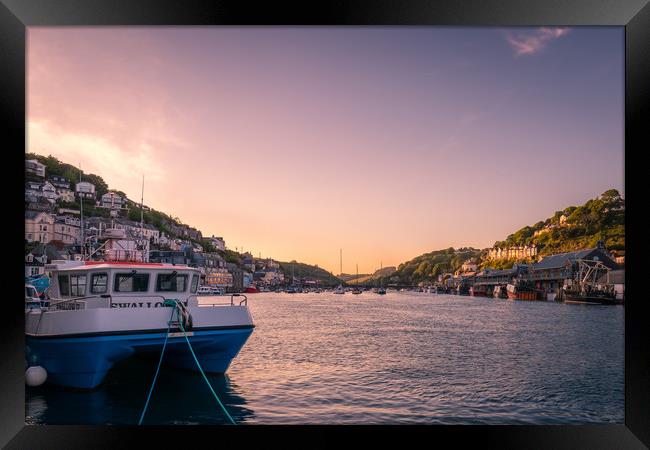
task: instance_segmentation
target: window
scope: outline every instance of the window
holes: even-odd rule
[[[138,274],[134,272],[130,273],[118,273],[115,275],[114,288],[115,292],[148,292],[149,274]]]
[[[70,295],[69,282],[69,277],[66,275],[59,275],[58,277],[59,291],[60,295],[63,296],[68,296]]]
[[[199,279],[199,275],[194,274],[192,278],[191,291],[191,293],[196,293],[197,291]]]
[[[107,292],[107,288],[108,276],[106,273],[94,273],[91,277],[91,283],[90,292],[93,294],[103,294]]]
[[[175,272],[168,274],[162,274],[158,275],[157,279],[157,283],[156,290],[162,292],[185,292],[187,288],[187,275],[179,275]]]
[[[80,297],[85,295],[86,289],[86,274],[78,274],[76,275],[70,275],[70,292],[73,297]]]

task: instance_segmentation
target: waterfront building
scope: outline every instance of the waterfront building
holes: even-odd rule
[[[95,185],[89,182],[83,181],[75,184],[75,193],[77,197],[88,199],[95,199],[96,195],[95,189]]]
[[[504,286],[513,282],[515,278],[523,276],[528,273],[529,266],[524,264],[515,264],[512,268],[508,269],[498,270],[487,268],[477,273],[474,279],[474,285],[493,287],[499,285]]]
[[[38,161],[36,160],[25,160],[25,171],[40,177],[45,177],[45,172],[46,166]]]
[[[608,275],[603,275],[598,281],[599,283],[604,284],[613,284],[616,295],[616,300],[624,300],[625,284],[625,270],[623,269],[611,270]]]
[[[53,240],[54,232],[54,222],[55,220],[53,216],[45,212],[39,211],[25,211],[25,240],[28,242],[36,242],[47,243]]]
[[[523,278],[528,281],[533,282],[537,288],[549,290],[558,290],[563,287],[566,279],[572,279],[577,268],[577,260],[583,260],[600,261],[610,269],[618,269],[618,265],[611,257],[600,242],[597,247],[583,250],[552,255],[545,257],[539,262],[531,265],[528,273]]]
[[[206,272],[204,280],[205,285],[218,287],[229,288],[233,288],[233,275],[224,268],[219,269],[213,269],[215,270],[206,269]]]
[[[620,266],[624,266],[625,262],[625,251],[623,250],[611,250],[610,253],[618,265],[619,264]]]

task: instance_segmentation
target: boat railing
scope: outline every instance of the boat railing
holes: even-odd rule
[[[247,306],[247,296],[243,294],[239,293],[234,293],[230,294],[230,302],[228,303],[212,303],[208,304],[206,303],[202,303],[201,306],[223,306],[225,305],[236,306],[236,302],[234,298],[235,297],[243,297],[243,300],[242,300],[238,302],[238,306]],[[191,296],[196,298],[196,295]]]
[[[99,294],[97,295],[83,296],[64,299],[49,299],[50,304],[46,309],[50,311],[63,310],[77,310],[86,309],[87,305],[86,300],[99,298],[108,300],[108,307],[112,307],[114,298],[109,294]],[[235,306],[236,302],[234,298],[237,297],[243,297],[243,300],[238,302],[238,306],[247,306],[247,296],[239,293],[234,293],[230,295],[230,303],[218,303],[204,304],[201,306],[227,306],[225,305]],[[159,298],[163,303],[169,299],[161,295],[140,295],[136,298]],[[194,294],[189,296],[185,302],[186,305],[190,298],[194,298],[198,300],[198,296]]]

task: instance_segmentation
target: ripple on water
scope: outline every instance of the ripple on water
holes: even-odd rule
[[[452,296],[388,292],[384,297],[365,292],[361,296],[322,294],[258,294],[249,296],[249,305],[256,324],[255,331],[232,364],[227,376],[211,376],[212,383],[234,419],[241,423],[387,423],[484,424],[623,423],[624,394],[623,361],[624,349],[623,307],[591,307],[538,302],[520,302]],[[27,390],[27,423],[100,423],[131,424],[137,421],[153,371],[151,363],[135,359],[115,368],[102,388],[92,393],[72,393],[45,387]],[[166,368],[162,371],[145,423],[217,424],[226,422],[198,374]]]

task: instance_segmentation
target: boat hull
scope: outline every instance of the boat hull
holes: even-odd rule
[[[74,388],[92,389],[100,384],[114,364],[137,353],[151,353],[159,355],[167,331],[172,309],[168,307],[155,307],[88,308],[80,310],[28,311],[25,316],[26,358],[30,366],[43,366],[49,374],[46,382]],[[247,306],[198,306],[186,308],[192,318],[192,327],[187,329],[189,339],[200,363],[205,371],[213,373],[224,373],[252,332],[254,325]],[[163,363],[194,370],[198,370],[181,331],[176,325],[172,325]]]
[[[26,336],[26,357],[30,366],[35,365],[44,367],[49,375],[46,382],[67,387],[82,389],[93,389],[100,385],[114,364],[135,354],[143,354],[147,353],[160,354],[166,332],[137,332],[139,333],[88,335],[77,337],[46,337]],[[188,338],[197,357],[204,371],[210,373],[224,373],[247,340],[253,330],[252,324],[228,329],[196,330],[188,332]],[[182,332],[176,330],[169,335],[163,363],[176,367],[199,371]]]
[[[541,293],[534,291],[519,291],[515,292],[507,291],[508,299],[515,300],[527,300],[532,301],[541,300]]]
[[[622,303],[614,298],[609,297],[591,296],[582,296],[569,294],[565,294],[565,303],[584,304],[607,305],[616,305]]]

